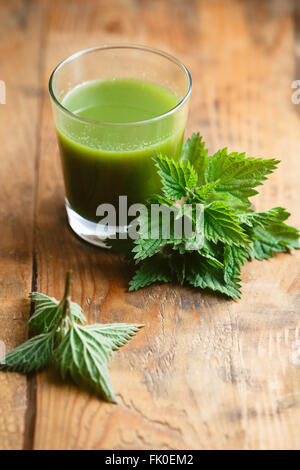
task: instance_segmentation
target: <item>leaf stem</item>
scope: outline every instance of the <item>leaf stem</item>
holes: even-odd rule
[[[65,289],[63,298],[66,299],[69,297],[70,286],[71,280],[71,270],[69,270],[66,272]]]
[[[62,301],[63,308],[62,309],[62,319],[64,319],[67,315],[68,314],[70,318],[71,322],[73,320],[72,315],[70,309],[70,295],[71,275],[71,270],[66,271],[65,289],[64,294]]]

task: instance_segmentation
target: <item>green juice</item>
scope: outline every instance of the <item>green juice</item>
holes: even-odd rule
[[[143,203],[152,194],[160,191],[160,181],[157,175],[152,158],[155,153],[160,152],[175,159],[179,157],[181,151],[185,122],[180,125],[176,124],[173,112],[167,119],[155,120],[151,123],[140,123],[168,112],[178,104],[178,98],[166,89],[146,81],[131,79],[108,79],[88,82],[74,88],[66,94],[62,101],[63,106],[76,115],[86,119],[86,122],[69,116],[63,117],[57,125],[57,130],[62,162],[67,198],[72,209],[88,220],[97,221],[96,208],[103,203],[113,204],[117,211],[120,195],[128,196],[128,206],[134,203]],[[118,125],[117,123],[136,123],[135,126]]]

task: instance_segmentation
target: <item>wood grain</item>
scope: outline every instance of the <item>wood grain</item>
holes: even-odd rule
[[[112,362],[111,373],[119,405],[106,404],[74,386],[61,383],[53,371],[41,373],[37,381],[33,440],[27,444],[35,449],[298,449],[300,442],[299,252],[293,255],[280,255],[269,261],[249,263],[243,271],[243,299],[237,302],[175,286],[155,286],[136,293],[128,293],[126,288],[129,275],[126,264],[118,257],[87,245],[77,239],[67,227],[63,203],[64,190],[49,99],[43,93],[43,106],[39,123],[40,135],[34,250],[36,262],[38,290],[58,297],[62,294],[65,271],[70,268],[74,271],[72,292],[74,299],[83,305],[90,321],[114,321],[143,322],[146,326],[133,341],[116,354]],[[54,66],[71,52],[104,42],[134,42],[164,49],[179,57],[190,68],[194,83],[188,132],[200,129],[212,152],[223,146],[257,156],[281,158],[280,169],[271,177],[253,203],[259,209],[284,205],[292,214],[291,223],[300,226],[300,211],[297,187],[300,175],[299,109],[291,103],[291,83],[295,78],[299,35],[296,30],[297,17],[293,2],[220,0],[208,1],[152,0],[80,1],[55,0],[49,3],[43,44],[42,89],[46,90],[48,77]],[[17,168],[17,176],[31,188],[27,217],[18,215],[25,229],[27,254],[31,242],[33,169],[29,165],[26,174]],[[25,382],[17,376],[0,376],[10,382],[10,403],[15,405],[17,384],[21,382],[22,410],[25,402]],[[31,254],[27,256],[19,294],[20,303],[29,288],[31,276]],[[5,447],[19,446],[24,428],[24,416],[21,412],[18,428],[13,429]],[[15,311],[21,311],[13,300],[17,284],[15,280],[5,287]],[[23,247],[24,239],[11,241],[12,249]],[[28,121],[25,129],[32,137],[34,121]],[[5,264],[14,274],[21,264]],[[7,438],[8,430],[0,425],[0,436]],[[14,331],[11,347],[20,339]],[[32,31],[41,24],[41,18],[36,18]],[[20,323],[21,335],[25,335],[23,319]],[[30,78],[30,83],[36,83],[37,76]],[[0,384],[1,393],[8,386]],[[3,315],[3,325],[9,325]],[[10,413],[0,414],[7,419]]]
[[[25,339],[27,335],[26,322],[29,316],[30,305],[27,299],[32,283],[33,257],[32,259],[33,237],[35,166],[37,159],[37,147],[38,120],[42,89],[39,80],[41,71],[40,52],[39,44],[43,19],[43,4],[35,5],[31,2],[13,1],[0,3],[0,79],[6,83],[6,104],[0,104],[1,178],[0,210],[1,214],[0,262],[1,282],[0,331],[0,340],[4,342],[7,352]],[[0,373],[0,449],[22,448],[25,435],[26,412],[30,413],[30,405],[27,399],[28,388],[26,378],[16,374]]]

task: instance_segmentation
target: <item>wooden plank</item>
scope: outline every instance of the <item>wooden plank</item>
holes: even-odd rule
[[[0,3],[0,54],[1,58],[0,77],[6,84],[6,104],[0,104],[1,172],[2,178],[0,199],[1,215],[0,261],[1,281],[0,326],[0,340],[4,342],[7,351],[22,342],[27,336],[26,322],[29,316],[30,304],[27,298],[31,289],[32,279],[33,222],[34,214],[35,168],[37,153],[38,116],[41,99],[41,89],[39,81],[40,71],[40,45],[43,23],[43,1],[38,4],[16,0]],[[26,377],[15,374],[0,373],[0,449],[19,449],[23,447],[25,433],[26,413],[31,414],[31,409],[27,399],[28,389]]]
[[[243,299],[236,303],[209,294],[172,286],[156,286],[133,294],[126,291],[128,276],[125,264],[117,257],[82,243],[74,237],[66,225],[63,204],[63,186],[49,101],[45,98],[42,121],[42,142],[37,205],[37,289],[57,297],[62,294],[65,270],[71,268],[74,272],[72,296],[84,306],[90,321],[143,321],[147,327],[115,357],[110,371],[119,402],[117,406],[104,403],[71,385],[62,384],[52,371],[38,376],[34,448],[39,449],[283,449],[297,449],[300,444],[300,373],[297,352],[299,337],[299,255],[281,255],[270,261],[250,263],[243,271]],[[201,129],[213,152],[220,145],[262,157],[275,156],[282,159],[279,172],[272,176],[255,202],[258,209],[283,204],[293,213],[291,222],[299,225],[300,216],[296,190],[299,178],[299,119],[290,99],[294,68],[293,2],[205,1],[182,2],[118,0],[114,2],[74,1],[51,1],[48,27],[44,87],[51,70],[59,60],[74,50],[103,42],[137,42],[163,48],[180,57],[191,70],[195,82],[188,131]]]

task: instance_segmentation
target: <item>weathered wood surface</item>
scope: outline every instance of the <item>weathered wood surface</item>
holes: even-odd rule
[[[32,260],[36,182],[37,172],[39,119],[41,103],[41,61],[42,51],[40,45],[44,15],[42,2],[38,5],[20,1],[0,2],[0,78],[6,85],[6,104],[0,104],[1,179],[0,208],[1,217],[0,266],[1,277],[0,282],[1,289],[0,318],[0,340],[5,343],[5,348],[9,350],[25,340],[27,335],[26,322],[29,316],[28,294],[31,289],[33,260]],[[0,373],[0,448],[19,448],[23,446],[27,426],[31,427],[29,421],[31,410],[27,403],[30,387],[27,386],[25,377],[15,374],[6,374]]]
[[[254,201],[259,210],[284,204],[292,214],[291,223],[300,226],[299,187],[300,172],[299,107],[291,103],[291,84],[299,70],[299,14],[294,1],[172,1],[146,0],[86,1],[1,1],[0,8],[0,78],[6,81],[8,92],[7,105],[0,105],[1,171],[3,178],[1,197],[2,230],[1,239],[1,282],[0,337],[10,349],[25,338],[29,304],[26,298],[33,282],[37,290],[56,296],[62,295],[65,270],[73,269],[73,298],[83,305],[90,321],[115,321],[144,322],[146,326],[112,361],[111,376],[119,401],[117,406],[103,403],[83,391],[60,382],[54,373],[46,372],[29,381],[17,375],[0,374],[0,448],[77,449],[294,449],[300,448],[300,366],[299,255],[280,255],[270,261],[249,263],[243,271],[243,299],[237,302],[175,286],[158,286],[128,294],[126,265],[117,257],[80,242],[67,227],[63,204],[63,184],[47,88],[48,75],[59,61],[74,51],[105,42],[134,42],[164,49],[179,57],[190,69],[194,82],[188,132],[200,129],[212,152],[221,146],[264,157],[274,156],[281,159],[280,169],[269,180]]]

